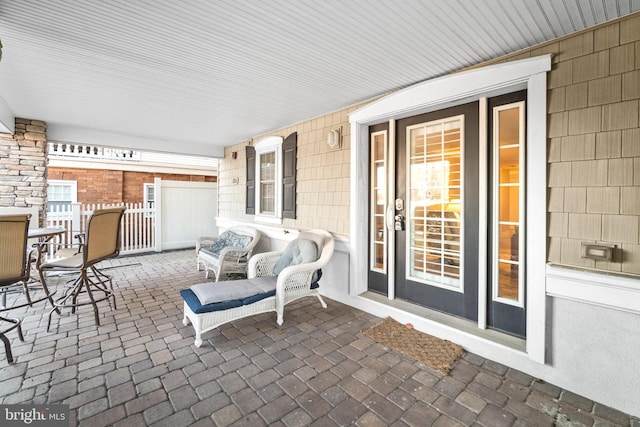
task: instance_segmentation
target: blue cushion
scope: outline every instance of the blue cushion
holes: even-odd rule
[[[244,248],[254,239],[250,236],[242,235],[235,233],[231,231],[224,231],[212,245],[205,247],[201,248],[202,251],[219,259],[220,252],[226,247],[239,247]]]
[[[316,243],[311,240],[298,238],[289,243],[274,267],[273,272],[276,276],[281,273],[283,269],[289,266],[313,262],[318,259],[318,249]]]
[[[311,289],[315,289],[319,287],[319,283],[318,283],[322,276],[322,269],[317,269],[313,274],[312,278]]]
[[[189,306],[192,311],[197,314],[224,310],[250,304],[275,295],[275,290],[268,292],[251,296],[251,297],[229,301],[219,302],[203,305],[200,302],[198,298],[191,289],[184,289],[180,291],[180,293],[184,300]]]

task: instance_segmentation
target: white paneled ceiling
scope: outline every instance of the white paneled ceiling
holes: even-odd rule
[[[234,144],[265,132],[351,105],[369,98],[638,11],[640,0],[158,0],[1,0],[0,5],[0,39],[4,47],[0,67],[0,108],[14,116],[47,121],[49,139],[63,141],[216,156],[222,154],[222,147]]]

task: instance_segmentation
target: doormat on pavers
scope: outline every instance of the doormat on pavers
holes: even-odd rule
[[[455,361],[465,353],[461,346],[445,340],[440,339],[414,329],[409,325],[404,325],[389,317],[381,323],[363,332],[367,336],[375,341],[428,365],[440,371],[443,375],[447,375]]]

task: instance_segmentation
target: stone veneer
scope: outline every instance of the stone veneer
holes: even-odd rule
[[[46,123],[42,121],[17,118],[15,119],[15,134],[0,133],[0,207],[38,207],[41,213],[46,203],[46,193],[47,163],[46,152],[47,148]]]

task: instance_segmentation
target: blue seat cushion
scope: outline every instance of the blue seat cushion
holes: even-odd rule
[[[243,248],[247,246],[254,239],[250,236],[242,235],[235,233],[231,231],[224,231],[215,241],[211,246],[204,247],[200,250],[216,258],[219,258],[220,253],[224,248],[229,247],[238,247]]]
[[[202,304],[194,292],[189,288],[179,291],[183,299],[194,313],[199,314],[230,309],[250,304],[275,295],[275,288],[271,291],[257,294],[243,298],[206,304]],[[318,281],[311,284],[311,289],[315,289],[319,287]],[[316,271],[320,277],[322,274],[321,270]]]
[[[195,294],[191,289],[187,288],[180,291],[180,293],[184,300],[189,306],[194,313],[199,314],[230,309],[250,304],[275,295],[275,290],[268,292],[255,295],[246,298],[207,304],[203,305]]]

